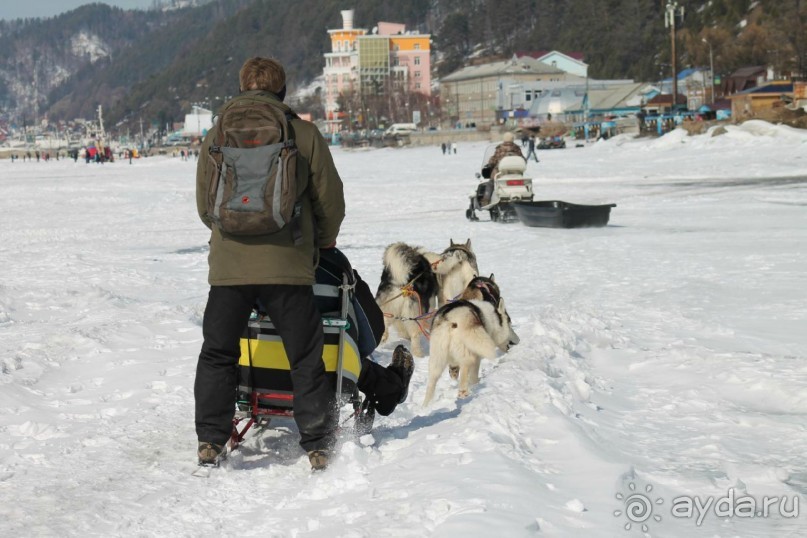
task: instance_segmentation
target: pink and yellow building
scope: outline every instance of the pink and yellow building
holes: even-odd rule
[[[326,116],[334,130],[338,130],[341,116],[338,103],[339,94],[370,92],[376,94],[395,88],[410,93],[431,94],[430,63],[430,35],[408,32],[403,24],[379,22],[370,34],[366,29],[353,28],[354,10],[345,10],[341,12],[343,22],[343,28],[328,30],[331,40],[331,51],[325,54],[324,78],[325,82],[325,106]]]

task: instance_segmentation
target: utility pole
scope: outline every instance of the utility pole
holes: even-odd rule
[[[97,110],[98,115],[99,131],[102,138],[105,138],[105,132],[103,122],[102,109],[102,105],[99,104]]]
[[[39,127],[39,120],[38,116],[39,112],[38,95],[38,62],[35,60],[34,67],[34,125],[33,144],[35,145]],[[26,143],[27,141],[27,135],[26,137]]]
[[[669,0],[666,6],[665,19],[665,27],[671,28],[671,55],[672,77],[672,111],[674,112],[677,102],[677,95],[678,91],[677,78],[676,45],[675,30],[676,32],[676,16],[680,16],[683,21],[684,13],[684,6],[679,7],[677,0]]]
[[[714,72],[713,53],[713,49],[711,44],[705,37],[701,40],[709,46],[710,75],[709,79],[710,81],[710,104],[714,105]]]
[[[586,69],[586,88],[584,98],[584,133],[586,145],[588,143],[589,131],[589,117],[590,113],[589,90],[589,80],[588,75]]]

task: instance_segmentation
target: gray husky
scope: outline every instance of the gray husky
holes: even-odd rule
[[[472,249],[470,238],[464,243],[454,243],[451,238],[450,246],[443,251],[436,260],[432,260],[434,271],[438,278],[440,289],[438,296],[438,307],[457,298],[466,288],[469,283],[479,272],[476,257]]]

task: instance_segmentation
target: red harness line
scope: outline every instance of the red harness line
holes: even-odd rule
[[[392,314],[384,313],[384,316],[401,321],[415,321],[417,324],[420,331],[426,337],[427,341],[430,337],[429,332],[425,329],[421,323],[421,320],[431,319],[435,314],[435,312],[428,312],[424,314],[422,310],[422,303],[419,295],[409,283],[408,285],[401,288],[402,291],[401,296],[406,297],[413,295],[417,298],[420,314],[414,318],[406,318],[393,316]]]

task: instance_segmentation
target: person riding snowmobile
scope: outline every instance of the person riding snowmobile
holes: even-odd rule
[[[484,206],[490,203],[494,186],[494,180],[498,171],[498,165],[502,158],[513,155],[524,157],[520,147],[514,143],[514,135],[510,131],[503,134],[503,141],[497,146],[495,151],[487,163],[483,167],[481,173],[482,177],[488,180],[484,184],[484,192],[479,202],[480,206]]]

